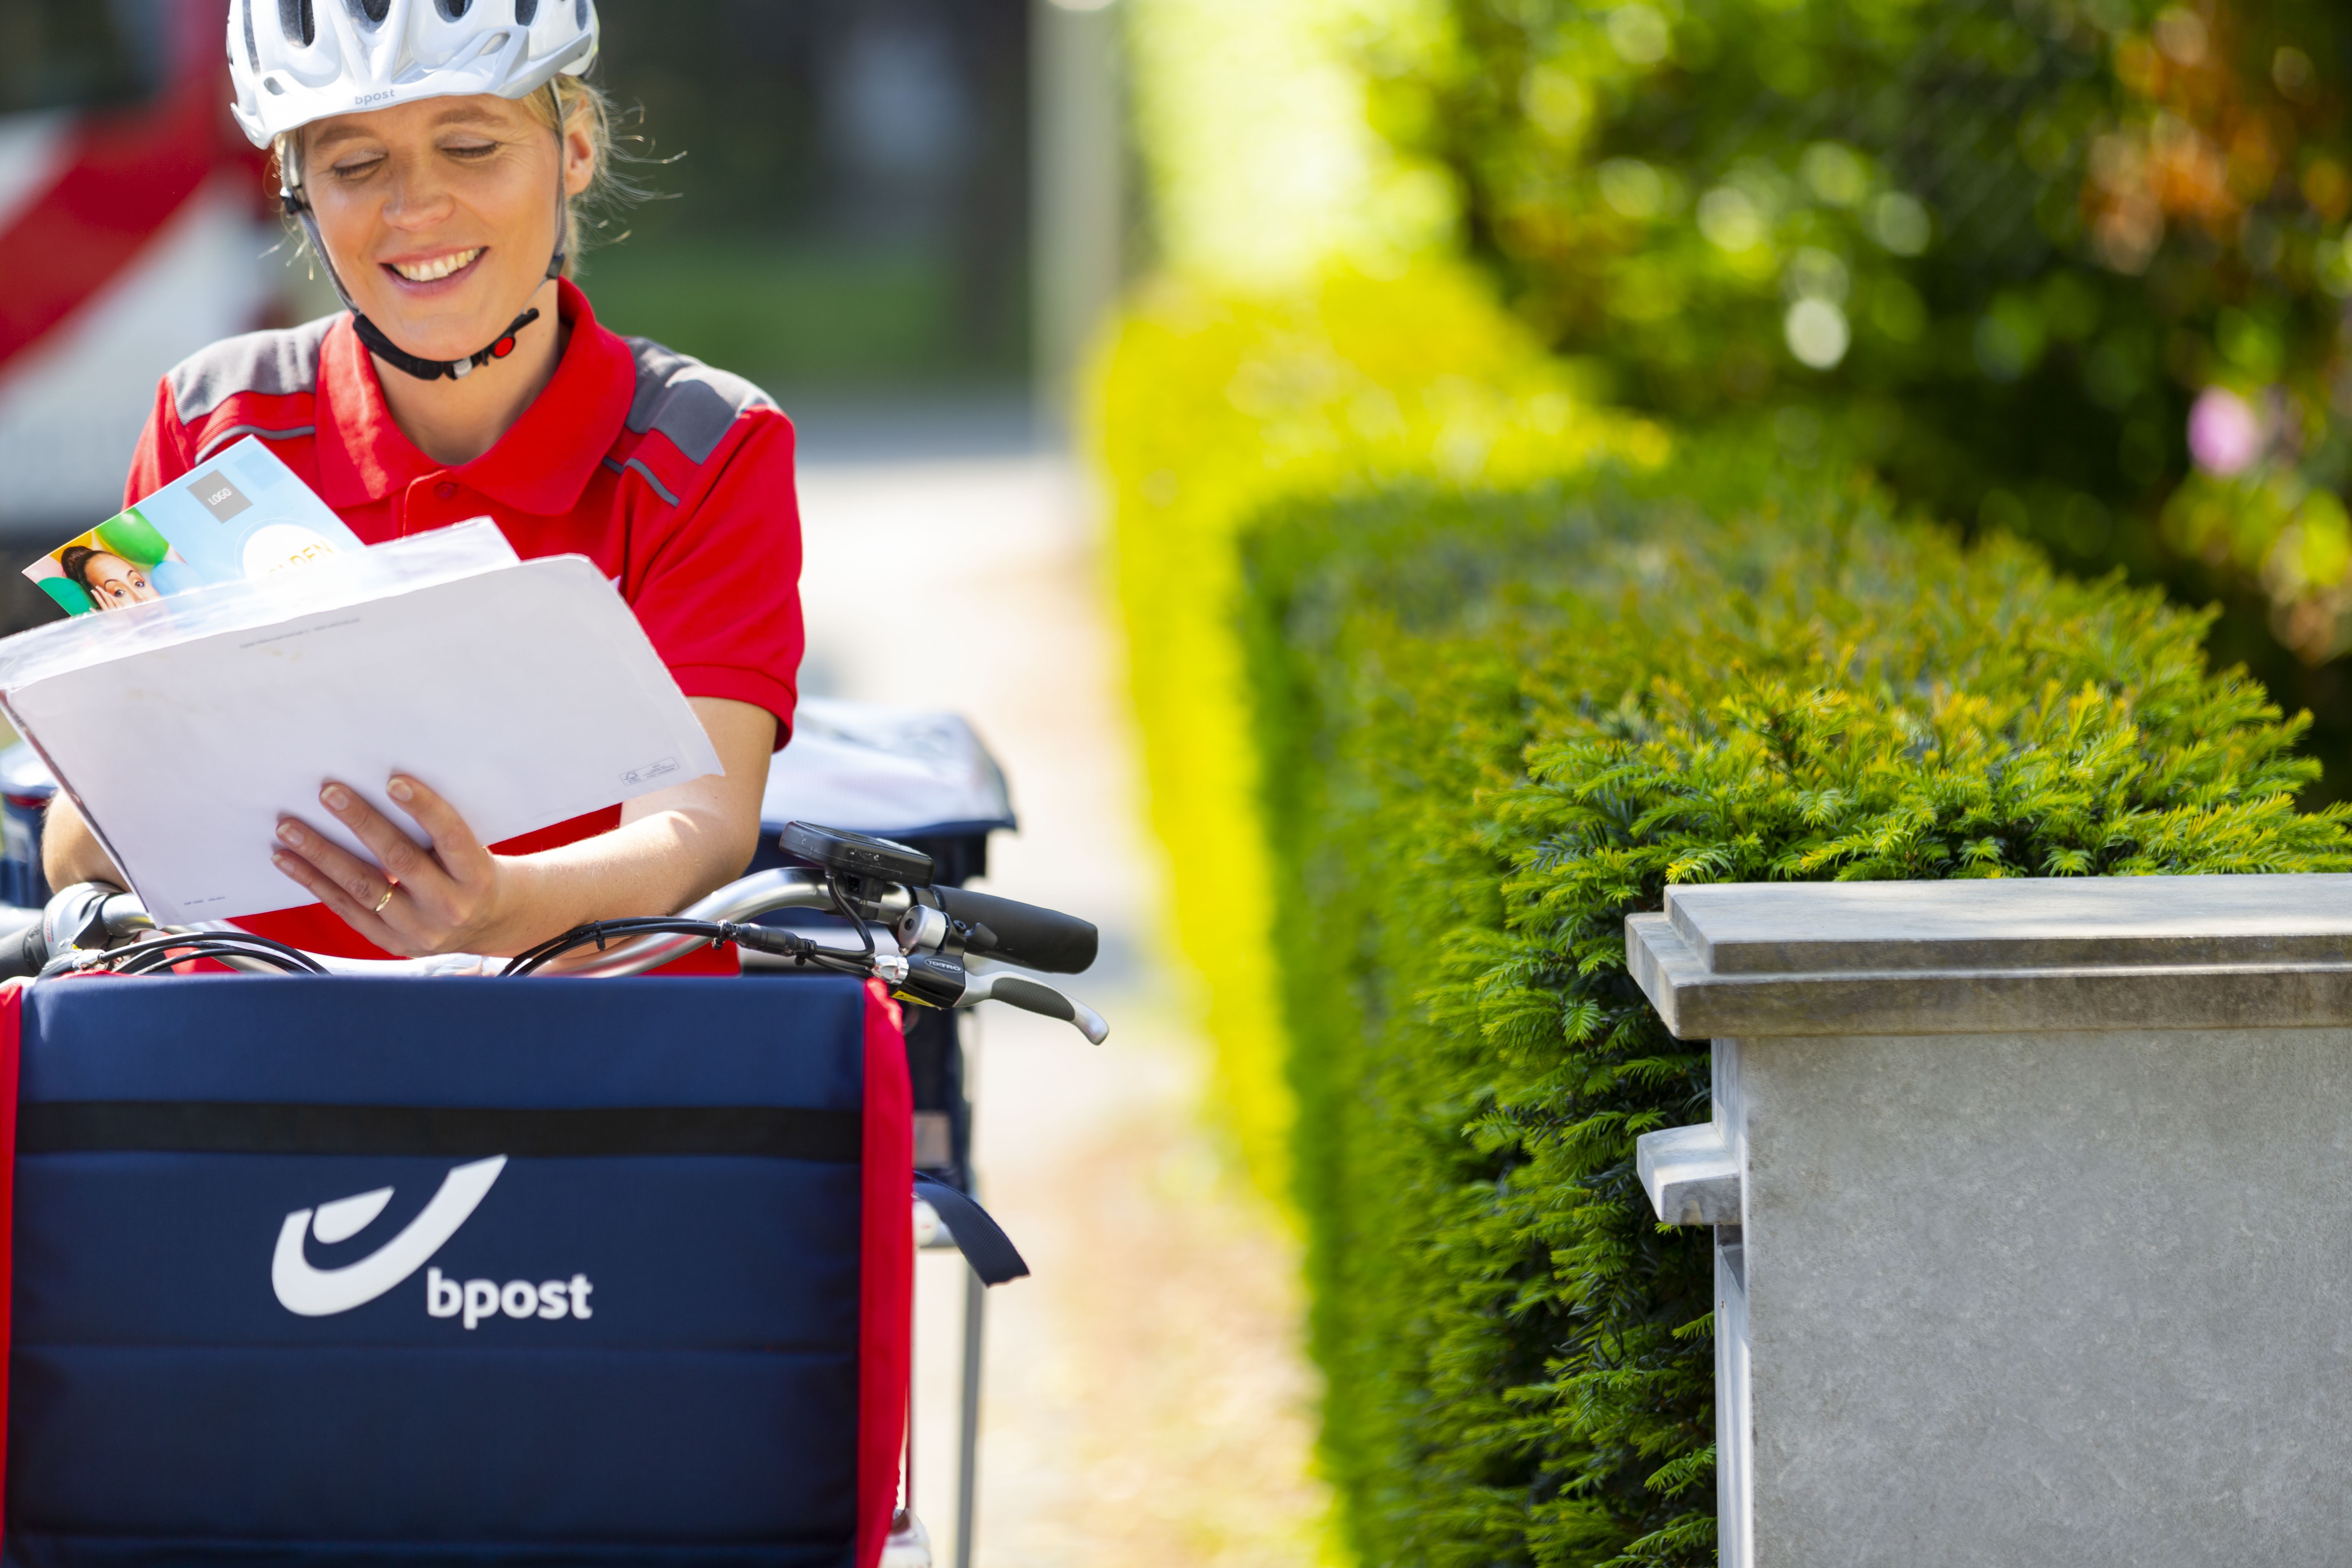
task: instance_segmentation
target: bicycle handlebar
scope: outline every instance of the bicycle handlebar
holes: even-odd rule
[[[47,960],[47,945],[41,918],[37,910],[26,921],[26,911],[15,908],[7,910],[5,931],[0,933],[0,980],[28,977],[37,974]]]
[[[963,964],[965,953],[1055,973],[1079,973],[1096,959],[1099,936],[1091,923],[1035,906],[946,886],[919,889],[877,882],[859,886],[855,909],[858,938],[846,947],[818,933],[772,931],[777,951],[795,963],[854,964],[888,983],[901,999],[927,1005],[961,1007],[992,1000],[1072,1024],[1095,1044],[1108,1037],[1102,1016],[1041,981],[1003,969],[971,974]],[[394,974],[499,973],[504,963],[463,955],[408,960],[349,960],[306,954],[226,926],[159,927],[134,896],[101,883],[84,883],[60,890],[39,912],[0,906],[0,979],[26,977],[110,963],[131,944],[148,953],[158,941],[246,971]],[[572,977],[616,977],[644,973],[728,935],[749,942],[751,931],[719,932],[766,913],[791,909],[846,911],[841,884],[822,871],[788,868],[755,874],[719,889],[665,923],[695,922],[713,929],[703,932],[618,936],[606,946],[602,927],[584,927],[566,939],[579,945],[596,941],[604,949],[560,972]]]
[[[1052,973],[1078,973],[1090,967],[1098,954],[1098,932],[1093,923],[1054,910],[992,895],[951,887],[937,887],[918,897],[932,901],[946,917],[964,927],[963,943],[965,951]]]
[[[788,868],[754,874],[720,889],[680,912],[679,919],[718,922],[749,921],[757,915],[789,909],[828,910],[834,905],[827,879],[820,873],[798,868]],[[698,937],[677,935],[639,938],[614,945],[610,952],[562,972],[572,976],[615,977],[640,974],[659,967],[706,943]]]

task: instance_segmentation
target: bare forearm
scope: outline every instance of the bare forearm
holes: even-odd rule
[[[743,704],[698,698],[693,704],[722,756],[726,773],[645,797],[624,807],[621,826],[604,835],[507,862],[517,873],[515,920],[506,922],[500,951],[515,951],[589,921],[674,913],[740,875],[757,847],[760,831],[760,798],[775,726],[770,715]]]
[[[53,797],[45,817],[42,846],[43,873],[51,888],[62,888],[79,882],[97,880],[125,886],[126,880],[68,796],[61,792]]]
[[[516,950],[591,921],[669,913],[680,910],[741,874],[756,846],[757,832],[731,831],[709,815],[672,810],[654,814],[593,838],[506,862],[516,876],[518,899],[499,947]]]
[[[738,876],[755,847],[757,835],[730,830],[706,815],[669,809],[635,820],[606,835],[507,862],[520,875],[527,897],[515,912],[521,921],[549,936],[589,921],[675,911]],[[43,872],[53,888],[92,879],[122,884],[125,879],[68,797],[59,795],[47,813],[43,837]]]

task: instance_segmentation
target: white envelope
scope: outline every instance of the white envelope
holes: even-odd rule
[[[395,770],[418,778],[445,795],[488,844],[723,770],[707,734],[614,586],[579,555],[519,561],[508,560],[354,597],[366,574],[314,573],[299,589],[252,595],[245,584],[144,605],[145,629],[90,626],[120,616],[85,616],[71,624],[113,639],[92,662],[79,663],[62,626],[46,626],[12,642],[50,637],[51,647],[0,659],[0,705],[43,756],[157,919],[169,924],[239,917],[311,901],[269,863],[279,813],[293,813],[364,857],[365,851],[319,805],[318,790],[330,778],[350,785],[397,824],[413,826],[383,793]]]

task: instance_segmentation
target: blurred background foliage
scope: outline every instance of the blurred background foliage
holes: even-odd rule
[[[2288,706],[2313,708],[2327,797],[2352,792],[2352,700],[2338,658],[2352,642],[2352,534],[2339,494],[2352,473],[2344,428],[2352,392],[2341,327],[2351,286],[2352,129],[2346,121],[2347,22],[2340,7],[2302,0],[1445,0],[1445,26],[1363,30],[1374,120],[1397,144],[1449,171],[1463,199],[1463,239],[1533,329],[1612,398],[1691,427],[1723,421],[1768,427],[1790,468],[1861,459],[1937,516],[2036,540],[2074,570],[2126,568],[2191,602],[2221,601],[2215,653],[2250,665]]]
[[[1445,44],[1445,16],[1433,0],[1125,0],[1123,24],[1129,63],[1129,95],[1138,155],[1148,179],[1150,260],[1158,271],[1223,289],[1259,295],[1306,287],[1336,260],[1389,278],[1412,258],[1452,249],[1459,202],[1444,172],[1383,138],[1370,117],[1364,51],[1371,39],[1395,59],[1417,58]]]
[[[1016,381],[1027,368],[1029,5],[1017,0],[600,0],[603,81],[621,109],[631,174],[654,197],[607,215],[589,258],[586,283],[603,319],[751,376],[780,393]]]

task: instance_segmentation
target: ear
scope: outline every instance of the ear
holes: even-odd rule
[[[564,187],[568,196],[578,196],[589,189],[598,172],[598,154],[595,142],[588,128],[584,114],[575,114],[568,124],[563,141],[564,166]]]

